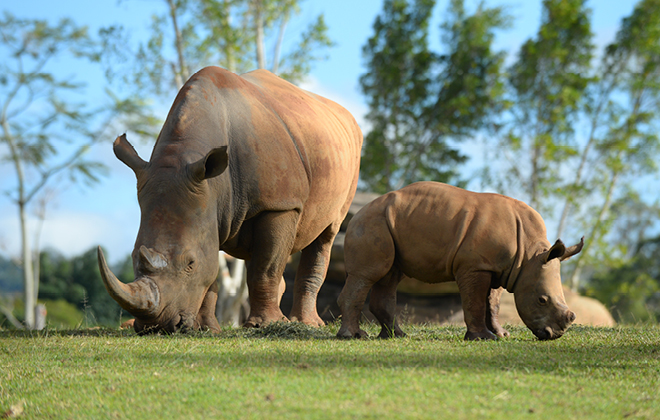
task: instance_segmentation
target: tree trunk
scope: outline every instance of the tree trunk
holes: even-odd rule
[[[30,245],[28,230],[26,208],[25,179],[23,166],[16,146],[7,121],[3,112],[2,125],[5,139],[10,149],[11,157],[13,161],[17,176],[18,188],[18,196],[16,201],[18,205],[19,212],[21,243],[24,288],[25,318],[24,322],[27,329],[32,329],[34,325],[35,307],[36,301],[34,293],[34,280],[32,257],[32,252]]]
[[[279,63],[280,57],[281,47],[283,40],[285,31],[288,21],[289,17],[289,13],[285,13],[282,18],[279,29],[277,41],[274,50],[273,58],[272,71],[275,74],[277,74],[279,70]]]
[[[584,170],[587,160],[589,152],[595,140],[594,136],[595,124],[592,127],[592,132],[582,154],[573,185],[577,188],[579,188]],[[566,199],[560,219],[557,231],[557,236],[558,240],[561,236],[565,227],[568,214],[571,208],[571,203],[574,192],[569,192],[566,197]]]
[[[264,46],[264,32],[263,9],[263,5],[261,0],[253,0],[252,4],[253,4],[254,21],[256,38],[256,55],[257,65],[259,69],[266,69],[266,60]]]
[[[31,329],[34,327],[34,321],[36,302],[34,294],[34,278],[32,256],[32,251],[30,245],[27,222],[26,205],[22,200],[19,204],[20,230],[21,231],[23,272],[25,309],[25,321],[26,328]]]
[[[182,35],[178,26],[177,15],[177,9],[174,0],[167,0],[169,5],[172,22],[175,35],[175,43],[178,59],[179,68],[175,70],[175,81],[177,85],[177,89],[181,88],[190,75],[185,61],[183,49],[183,42]]]
[[[599,229],[607,214],[611,206],[613,194],[620,172],[616,171],[612,175],[603,205],[600,210],[595,223],[588,237],[586,243],[578,257],[575,267],[569,279],[569,287],[574,291],[578,290],[581,272],[585,263],[585,259],[590,249],[591,244],[597,239]],[[622,152],[618,152],[620,157]]]
[[[227,68],[231,72],[236,73],[236,61],[232,47],[227,38],[224,43],[224,50]],[[230,4],[228,0],[223,0],[222,4],[225,11],[226,18],[220,23],[227,29],[231,30],[231,8]]]

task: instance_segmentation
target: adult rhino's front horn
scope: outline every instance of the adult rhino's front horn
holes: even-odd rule
[[[158,314],[160,297],[159,290],[154,281],[147,277],[141,278],[131,283],[127,284],[122,283],[112,272],[107,265],[104,255],[100,246],[98,248],[98,259],[99,267],[102,279],[107,290],[111,297],[124,309],[136,317],[152,317]]]

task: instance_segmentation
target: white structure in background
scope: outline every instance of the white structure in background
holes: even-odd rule
[[[45,304],[40,303],[35,306],[35,321],[33,329],[38,330],[43,330],[46,326],[47,310]]]
[[[229,257],[231,262],[231,270],[228,264],[227,259],[224,253],[220,251],[219,256],[220,268],[218,278],[218,284],[219,288],[216,309],[216,316],[220,324],[229,324],[235,327],[240,326],[242,320],[246,319],[249,313],[248,290],[246,281],[246,277],[245,261]]]

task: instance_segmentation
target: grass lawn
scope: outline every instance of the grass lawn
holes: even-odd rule
[[[138,337],[132,332],[112,330],[47,331],[39,333],[0,331],[0,416],[24,418],[110,418],[133,419],[188,418],[259,419],[418,419],[427,418],[466,419],[611,419],[660,418],[660,326],[624,326],[609,329],[573,326],[562,339],[541,343],[524,327],[509,327],[513,337],[494,342],[463,342],[464,327],[404,326],[408,338],[389,340],[340,341],[334,338],[338,324],[314,330],[298,324],[277,324],[260,330],[225,329],[218,337],[207,334]],[[379,330],[373,324],[367,328],[373,337]]]

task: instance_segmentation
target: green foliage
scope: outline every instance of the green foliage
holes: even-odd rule
[[[328,37],[328,29],[323,14],[317,17],[316,21],[310,24],[307,29],[301,34],[301,38],[296,48],[292,49],[289,53],[282,57],[280,62],[277,67],[284,70],[278,72],[279,76],[293,83],[300,83],[310,72],[314,63],[318,61],[323,61],[329,57],[322,52],[336,44]]]
[[[649,240],[643,241],[632,258],[609,270],[602,270],[593,276],[585,290],[586,294],[604,302],[610,309],[617,322],[628,323],[642,321],[657,321],[660,317],[660,266],[658,262],[660,258],[660,237]]]
[[[528,202],[532,207],[541,210],[549,207],[547,199],[555,195],[563,183],[561,173],[562,163],[577,154],[574,124],[578,121],[580,108],[585,91],[592,80],[589,76],[590,65],[593,54],[592,36],[589,18],[590,13],[585,0],[544,0],[542,23],[535,38],[527,40],[520,49],[517,60],[509,70],[509,81],[512,119],[506,134],[502,139],[502,146],[510,161],[505,183],[522,188],[528,197]]]
[[[173,95],[196,70],[209,65],[219,65],[239,74],[259,67],[257,58],[258,28],[263,31],[265,39],[273,40],[276,46],[265,67],[294,83],[299,82],[309,73],[314,62],[325,59],[324,51],[334,44],[329,38],[323,15],[319,15],[299,36],[298,43],[286,43],[291,46],[285,50],[285,54],[280,54],[287,23],[291,16],[300,13],[300,0],[166,0],[167,10],[152,16],[150,38],[134,51],[113,49],[116,55],[128,59],[133,55],[135,64],[131,72],[123,75],[122,81],[131,85],[143,93],[147,91],[156,96]],[[255,19],[258,10],[260,20]]]
[[[98,270],[97,253],[96,248],[93,248],[81,255],[68,259],[51,251],[43,252],[40,257],[41,263],[40,281],[41,285],[39,292],[40,299],[63,300],[73,305],[84,314],[84,325],[100,325],[117,326],[120,322],[121,309],[106,291]],[[123,280],[128,282],[133,280],[132,265],[130,269],[130,273],[126,279],[126,266],[124,262],[118,271]],[[50,309],[48,309],[49,321],[50,322]]]
[[[592,127],[592,134],[582,154],[582,161],[589,163],[576,181],[572,190],[579,199],[571,200],[574,207],[578,201],[598,203],[598,207],[587,218],[588,240],[587,244],[577,259],[570,281],[573,286],[578,284],[581,268],[589,263],[599,266],[607,265],[609,258],[600,247],[592,249],[594,245],[620,242],[622,238],[612,230],[614,215],[620,225],[624,219],[638,219],[637,213],[641,207],[646,209],[646,214],[657,221],[658,203],[651,203],[656,197],[641,199],[634,192],[638,185],[637,178],[657,171],[656,163],[660,149],[660,138],[657,134],[657,110],[660,104],[660,43],[657,37],[660,25],[660,3],[656,0],[643,0],[638,3],[630,16],[624,18],[613,43],[607,46],[597,73],[598,77],[590,95],[590,106],[586,108]],[[598,254],[605,255],[593,261]],[[613,266],[616,271],[621,267]]]
[[[22,285],[21,271],[19,266],[10,260],[0,255],[0,293],[20,292]]]
[[[45,304],[47,313],[46,320],[47,328],[56,329],[68,329],[77,328],[83,325],[85,314],[73,304],[61,298],[56,300],[40,299],[37,303]],[[13,312],[16,318],[21,321],[24,321],[22,314],[24,311],[24,302],[18,298],[14,303]],[[4,328],[11,329],[13,328],[7,321],[4,316],[0,313],[0,329]]]
[[[366,115],[372,129],[366,134],[361,165],[361,180],[369,190],[383,193],[420,180],[432,180],[446,182],[458,182],[457,165],[467,160],[453,143],[487,126],[492,117],[503,108],[501,70],[504,54],[491,52],[495,29],[508,26],[509,18],[500,8],[486,9],[481,5],[473,15],[466,14],[461,0],[451,1],[447,20],[442,26],[447,51],[441,55],[431,52],[428,47],[428,27],[435,0],[389,0],[384,3],[383,10],[374,23],[374,34],[362,49],[368,70],[359,80],[371,111]]]
[[[63,19],[56,25],[50,25],[47,21],[19,19],[5,12],[0,24],[0,50],[7,59],[0,62],[0,73],[2,77],[0,85],[0,123],[2,130],[0,141],[7,146],[7,153],[0,158],[16,167],[16,183],[6,183],[12,189],[7,192],[14,202],[24,204],[30,201],[50,178],[65,170],[74,179],[94,180],[101,165],[83,159],[91,143],[96,142],[95,133],[89,127],[91,119],[98,109],[93,111],[83,103],[73,100],[71,94],[81,92],[83,84],[70,79],[69,75],[59,76],[49,71],[49,65],[56,59],[65,55],[94,60],[94,42],[88,34],[86,27],[78,27],[68,19]]]
[[[60,329],[80,327],[83,323],[84,319],[84,314],[74,305],[63,299],[56,300],[44,300],[39,302],[42,303],[46,306],[47,314],[47,323],[49,328],[56,328]]]
[[[512,337],[494,342],[463,342],[461,327],[406,326],[409,336],[401,339],[335,340],[336,324],[318,329],[318,338],[255,338],[250,330],[225,329],[217,336],[205,334],[139,337],[132,332],[112,330],[90,330],[29,332],[0,332],[0,413],[20,403],[27,418],[73,417],[78,418],[264,418],[313,419],[342,418],[435,419],[447,412],[457,419],[487,418],[659,418],[660,402],[657,392],[660,364],[658,349],[660,327],[643,325],[612,328],[572,327],[562,339],[549,342],[537,341],[525,327],[511,327]],[[80,398],[92,394],[95,398]]]
[[[76,65],[99,61],[98,42],[89,35],[86,27],[79,27],[68,19],[61,19],[55,26],[44,20],[19,19],[5,12],[0,22],[0,53],[5,59],[0,62],[0,144],[0,163],[9,165],[14,173],[4,178],[3,191],[17,207],[19,215],[25,306],[25,322],[28,328],[32,327],[38,281],[35,277],[29,228],[27,221],[28,206],[39,196],[45,209],[47,202],[47,188],[66,175],[71,182],[95,183],[105,168],[102,164],[85,159],[90,146],[100,140],[108,127],[121,113],[122,109],[115,100],[111,105],[91,106],[76,95],[85,93],[83,84],[73,80],[69,74],[62,75],[54,70],[53,62],[66,57],[71,58]]]

